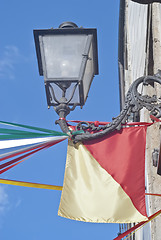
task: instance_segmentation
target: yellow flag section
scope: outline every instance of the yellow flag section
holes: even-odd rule
[[[83,144],[74,145],[69,139],[68,148],[66,166],[65,175],[62,193],[61,200],[59,208],[58,215],[67,218],[80,221],[102,223],[119,223],[138,222],[147,220],[147,216],[143,216],[136,208],[130,198],[123,189],[120,185],[95,159],[92,155]]]

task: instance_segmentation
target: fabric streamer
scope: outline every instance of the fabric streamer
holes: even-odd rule
[[[0,141],[0,150],[10,148],[23,146],[30,145],[38,143],[49,142],[55,141],[56,143],[60,142],[68,137],[66,136],[55,136],[57,137],[53,137],[35,138],[19,139],[11,140],[6,140]]]
[[[32,155],[39,151],[50,147],[64,140],[68,137],[68,135],[63,133],[47,129],[18,124],[8,122],[0,121],[0,124],[5,125],[9,125],[7,126],[14,127],[25,128],[30,129],[30,131],[5,128],[0,127],[0,160],[1,164],[0,165],[0,174],[1,174],[12,168],[22,162],[27,159]],[[15,150],[8,150],[12,148],[12,149],[19,148]],[[6,151],[8,152],[3,152]]]
[[[24,153],[28,152],[44,145],[44,143],[42,144],[41,142],[40,144],[36,144],[32,145],[32,148],[31,145],[28,147],[23,148],[13,151],[8,152],[3,154],[0,154],[0,161],[1,161],[17,156]]]
[[[155,213],[149,217],[148,216],[148,220],[146,221],[141,222],[136,225],[125,232],[121,234],[117,237],[114,239],[112,240],[120,240],[130,234],[137,229],[142,226],[143,226],[154,219],[156,217],[161,214],[161,210],[159,210],[159,211]]]
[[[25,159],[24,159],[21,161],[12,165],[13,166],[10,166],[0,171],[0,175],[1,174],[5,172],[16,166],[29,158],[29,157]]]
[[[156,196],[157,196],[161,197],[161,194],[148,193],[145,193],[145,195]]]
[[[0,124],[17,127],[24,128],[32,130],[41,131],[41,132],[52,133],[55,137],[56,135],[58,136],[62,135],[62,136],[66,135],[67,137],[67,134],[51,130],[43,128],[36,127],[20,124],[12,123],[10,122],[0,121]]]
[[[12,165],[12,164],[21,160],[24,158],[25,158],[41,150],[49,147],[52,146],[51,144],[49,145],[45,145],[40,148],[37,149],[21,156],[12,160],[7,162],[0,165],[0,169],[2,169],[10,165]]]
[[[8,156],[1,159],[0,160],[5,159],[6,161],[6,157],[8,160],[8,158],[12,158],[13,156],[23,154],[21,153],[28,152],[26,153],[21,156],[15,158],[7,162],[0,164],[0,169],[3,169],[1,170],[0,170],[0,174],[1,174],[6,171],[12,168],[12,167],[17,165],[18,164],[14,164],[14,163],[18,162],[23,159],[25,158],[25,159],[39,151],[50,147],[54,145],[55,144],[55,140],[54,142],[46,143],[42,144],[44,145],[39,145],[36,147],[29,148],[29,149],[24,151],[20,151],[17,153],[9,155]],[[11,168],[7,166],[10,166],[11,164],[12,166]],[[14,165],[12,165],[13,163]]]
[[[63,187],[62,186],[50,185],[46,184],[34,183],[28,182],[18,181],[6,179],[1,179],[0,177],[0,182],[1,184],[5,184],[19,186],[27,187],[36,188],[46,189],[53,190],[59,190],[61,191]]]
[[[110,123],[108,122],[104,122],[94,121],[96,122],[91,121],[87,121],[73,120],[68,120],[67,123],[71,122],[74,123],[86,122],[90,124],[93,124],[98,127],[100,125],[106,125]],[[135,126],[133,125],[140,126],[144,126],[142,125],[146,126],[144,125],[149,126],[153,124],[154,123],[142,122],[131,122],[127,123],[121,125],[123,126]],[[151,119],[153,117],[155,117],[151,115]],[[158,121],[158,119],[156,118],[154,119],[157,119],[157,123]],[[152,119],[155,121],[156,123],[156,120]]]

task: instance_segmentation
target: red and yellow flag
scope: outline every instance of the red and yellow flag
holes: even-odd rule
[[[147,126],[138,126],[134,127],[127,127],[101,138],[74,145],[69,139],[65,175],[61,199],[58,214],[60,216],[76,220],[88,222],[122,223],[139,222],[148,220],[146,211],[145,198],[145,156],[146,134]]]

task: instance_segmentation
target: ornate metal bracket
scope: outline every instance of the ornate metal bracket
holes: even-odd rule
[[[90,124],[86,122],[80,122],[76,127],[76,131],[83,130],[84,132],[80,134],[74,135],[73,138],[74,142],[89,140],[104,136],[105,135],[112,132],[117,129],[119,130],[121,128],[121,124],[123,124],[127,121],[128,117],[131,113],[135,113],[139,112],[142,108],[146,108],[150,113],[160,119],[161,115],[161,102],[157,96],[155,95],[151,96],[145,95],[141,95],[138,91],[138,89],[139,85],[143,84],[143,86],[147,85],[152,84],[155,82],[161,84],[161,70],[159,70],[157,74],[153,76],[145,76],[141,77],[134,81],[129,90],[126,96],[125,103],[124,107],[120,113],[116,118],[113,118],[112,122],[108,123],[107,125],[101,126],[96,127],[94,124]],[[58,122],[60,126],[64,132],[69,133],[69,130],[65,119],[61,118]],[[91,134],[89,132],[89,130],[93,132],[95,132]],[[60,112],[59,115],[60,117]]]
[[[156,2],[160,2],[160,0],[132,0],[132,1],[142,4],[150,4]]]

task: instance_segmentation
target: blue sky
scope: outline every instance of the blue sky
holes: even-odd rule
[[[97,28],[98,38],[99,75],[94,78],[86,104],[81,111],[79,107],[67,117],[68,119],[110,121],[115,116],[119,115],[119,93],[117,55],[118,49],[119,0],[109,1],[104,0],[96,1],[79,0],[57,1],[55,0],[13,1],[6,0],[1,2],[0,26],[1,30],[0,51],[0,80],[1,86],[0,90],[1,116],[0,120],[8,121],[52,129],[60,131],[59,126],[54,125],[58,117],[53,109],[48,110],[46,100],[43,78],[39,76],[35,49],[33,37],[33,29],[56,28],[64,21],[71,21],[86,28]],[[58,217],[57,214],[61,193],[56,191],[24,188],[20,187],[0,185],[0,232],[1,240],[22,240],[78,239],[105,239],[110,240],[117,236],[118,228],[118,224],[96,224],[77,222]],[[67,140],[53,147],[37,154],[25,162],[19,165],[0,177],[18,180],[60,185],[64,184],[63,181],[67,144]]]

